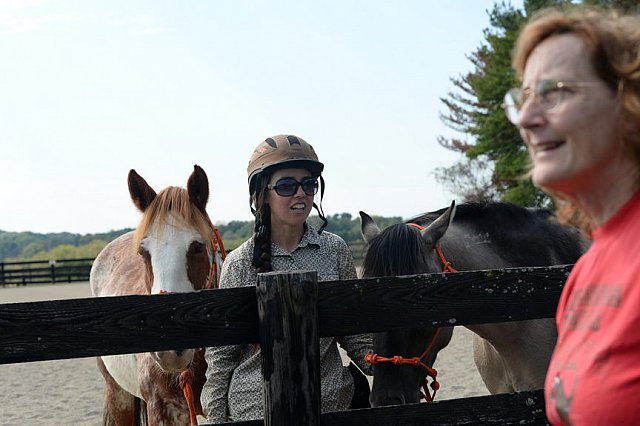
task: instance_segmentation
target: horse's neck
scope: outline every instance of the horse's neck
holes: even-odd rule
[[[454,269],[461,271],[492,269],[502,268],[512,266],[499,255],[493,248],[493,243],[489,234],[481,232],[473,232],[456,226],[452,226],[441,240],[440,244],[445,260],[451,263]]]
[[[538,319],[534,320],[488,324],[465,326],[477,335],[474,342],[474,358],[485,383],[492,393],[509,392],[534,389],[542,387],[544,383],[544,379],[557,337],[554,319]]]

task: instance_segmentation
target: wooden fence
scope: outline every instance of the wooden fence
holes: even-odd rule
[[[91,267],[94,260],[93,258],[82,258],[78,259],[52,260],[9,262],[4,262],[0,263],[0,285],[5,286],[9,284],[19,285],[66,282],[88,281]]]
[[[257,287],[211,290],[185,294],[116,297],[5,304],[0,306],[0,364],[199,347],[259,342],[262,347],[265,376],[265,424],[310,424],[350,425],[355,424],[386,425],[451,424],[546,424],[542,392],[538,391],[450,400],[431,403],[345,411],[319,414],[320,401],[317,338],[393,330],[407,326],[417,327],[435,325],[447,326],[511,321],[553,317],[563,284],[572,266],[557,267],[523,268],[325,282],[316,283],[315,273],[303,272],[260,274]],[[311,381],[291,380],[293,365]],[[258,425],[264,421],[235,422],[235,424]],[[274,339],[278,345],[279,351],[274,353]]]

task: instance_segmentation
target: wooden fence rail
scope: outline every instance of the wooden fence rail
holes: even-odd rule
[[[0,364],[186,348],[260,342],[264,351],[268,349],[259,332],[261,328],[255,286],[236,289],[206,290],[194,293],[145,296],[130,296],[6,304],[0,306]],[[427,325],[462,325],[553,317],[562,287],[571,268],[567,266],[509,269],[366,279],[317,283],[317,324],[319,337],[347,335],[391,330],[410,325],[416,327]],[[526,424],[545,423],[543,401],[540,392],[518,394],[449,401],[403,409],[403,413],[414,412],[437,417],[455,413],[449,424],[457,423],[455,419],[474,418],[466,424],[488,424],[494,416],[505,424]],[[412,424],[410,418],[396,413],[397,407],[322,414],[322,423]],[[516,409],[501,410],[512,404],[523,412],[517,415]],[[362,422],[354,417],[360,411]],[[386,419],[377,423],[372,418]],[[297,383],[288,385],[296,389]]]

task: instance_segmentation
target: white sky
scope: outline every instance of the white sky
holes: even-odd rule
[[[453,134],[440,122],[439,113],[446,111],[440,100],[453,87],[449,80],[472,69],[466,56],[481,44],[493,0],[374,0],[206,1],[114,0],[96,1],[0,0],[0,230],[13,231],[92,233],[137,226],[140,216],[129,198],[126,181],[128,171],[134,167],[156,191],[170,185],[183,186],[196,163],[208,173],[211,190],[208,211],[214,223],[250,219],[245,168],[253,148],[266,137],[282,133],[296,134],[312,144],[325,164],[326,191],[323,204],[326,215],[363,210],[375,215],[407,217],[448,205],[453,198],[433,180],[434,168],[451,165],[459,156],[439,146],[437,136]],[[521,8],[521,0],[511,2]]]

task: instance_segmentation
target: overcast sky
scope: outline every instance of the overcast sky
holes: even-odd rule
[[[253,148],[266,137],[282,133],[296,134],[313,145],[325,167],[326,191],[323,204],[326,215],[363,210],[375,215],[408,217],[448,205],[454,197],[434,181],[434,169],[452,164],[459,156],[437,145],[437,136],[453,134],[441,122],[438,115],[445,111],[440,99],[452,88],[451,79],[472,69],[468,57],[483,41],[493,0],[413,1],[344,0],[306,1],[206,1],[112,0],[98,1],[0,0],[0,230],[11,231],[94,233],[137,226],[140,216],[130,200],[125,177],[132,167],[157,191],[169,185],[185,186],[194,164],[200,164],[209,176],[211,193],[208,211],[214,223],[252,219],[248,204],[246,166]],[[510,2],[520,8],[522,1]]]

